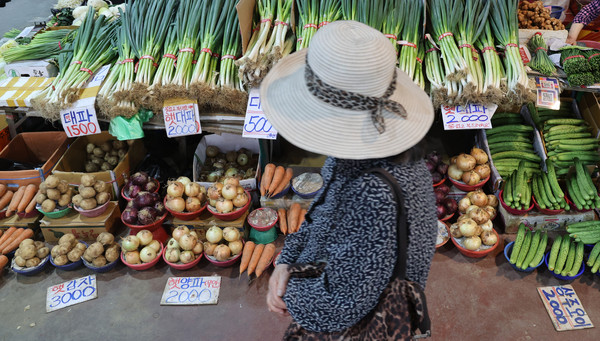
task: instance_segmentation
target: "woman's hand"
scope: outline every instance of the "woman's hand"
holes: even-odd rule
[[[270,278],[269,283],[269,288],[267,296],[267,303],[269,311],[277,313],[284,316],[288,316],[287,308],[285,302],[281,299],[285,293],[289,277],[288,268],[287,264],[278,264],[275,268]]]

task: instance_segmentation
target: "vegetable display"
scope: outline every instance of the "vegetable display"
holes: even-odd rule
[[[436,199],[436,203],[437,209],[436,211],[438,219],[443,219],[453,215],[458,209],[458,205],[455,199],[447,196],[450,191],[449,186],[443,184],[434,188],[434,194]]]
[[[35,241],[31,237],[22,240],[18,245],[18,248],[15,253],[14,261],[16,266],[23,268],[33,268],[38,266],[50,253],[50,249],[46,246],[44,242],[39,241]]]
[[[495,196],[488,196],[483,192],[481,190],[470,192],[464,198],[459,201],[459,211],[463,214],[458,218],[457,222],[451,225],[450,230],[451,236],[461,245],[468,250],[475,251],[484,249],[495,245],[498,241],[497,235],[493,230],[493,225],[492,221],[495,217],[497,213],[496,206],[498,201]]]
[[[94,267],[101,267],[114,262],[118,259],[121,251],[121,247],[115,240],[114,235],[108,232],[103,232],[96,237],[96,242],[90,244],[84,252],[82,257],[84,261],[90,264]]]
[[[250,241],[245,244],[242,256],[239,273],[241,275],[246,269],[249,277],[254,273],[258,277],[269,267],[275,254],[276,246],[272,243],[266,244],[256,244]]]
[[[426,156],[425,162],[426,166],[430,173],[432,177],[433,184],[436,184],[444,180],[446,175],[448,171],[448,165],[442,161],[442,157],[438,153],[434,151]]]
[[[468,185],[474,186],[487,179],[490,175],[491,170],[488,162],[489,158],[486,152],[479,148],[474,147],[469,154],[463,153],[451,158],[447,173],[449,177],[456,181],[462,182]]]
[[[173,233],[173,237],[169,239],[165,253],[165,258],[169,263],[183,264],[187,264],[192,262],[202,255],[206,241],[206,234],[204,230],[189,230],[186,226],[182,225],[176,227]]]
[[[204,251],[207,257],[214,261],[223,262],[237,257],[243,250],[243,244],[241,238],[242,237],[241,233],[237,228],[229,227],[222,229],[220,227],[212,225],[206,232],[206,241],[204,244]]]
[[[535,1],[531,2],[525,1],[519,1],[518,14],[519,28],[526,29],[562,30],[566,29],[560,20],[552,17],[549,9],[545,7],[544,3],[541,1]]]
[[[591,128],[585,120],[573,118],[565,118],[563,119],[549,119],[544,122],[542,131],[548,158],[553,161],[556,166],[557,173],[561,178],[566,174],[577,157],[583,165],[596,165],[600,160],[598,153],[598,140],[590,135]]]
[[[600,256],[599,258],[600,252],[600,242],[597,242],[590,253],[588,259],[587,264],[590,268],[592,273],[597,273],[599,268],[600,268]]]
[[[207,189],[195,182],[188,181],[184,183],[179,181],[171,181],[167,188],[167,193],[165,205],[169,210],[176,212],[196,212],[203,208],[207,202]]]
[[[74,263],[80,260],[87,248],[86,244],[85,244],[75,238],[74,234],[68,233],[60,237],[58,244],[53,247],[50,252],[52,260],[55,265],[61,266],[65,265],[69,263]],[[107,236],[103,235],[101,239],[103,240]]]
[[[541,33],[537,31],[533,36],[528,43],[528,47],[530,51],[533,55],[532,59],[528,64],[532,69],[537,71],[543,74],[548,76],[552,75],[556,72],[556,68],[554,64],[548,56],[548,48]]]
[[[158,191],[159,186],[157,181],[149,176],[146,172],[136,172],[130,177],[127,180],[123,189],[123,194],[129,199],[133,199],[137,197],[141,192],[147,192],[154,193]]]
[[[29,238],[33,238],[33,230],[30,229],[10,227],[2,236],[0,239],[0,253],[5,255],[15,250],[20,244],[24,240]]]
[[[9,190],[7,186],[3,184],[0,184],[0,210],[6,209],[4,213],[6,217],[9,217],[16,213],[29,213],[33,211],[37,202],[36,199],[36,194],[38,190],[38,186],[34,184],[25,185],[20,187],[14,192]]]
[[[124,257],[124,259],[127,264],[134,265],[148,263],[156,259],[160,254],[162,249],[161,244],[158,240],[154,240],[151,232],[147,230],[141,230],[135,235],[129,235],[121,239],[121,247]]]
[[[250,199],[242,186],[239,185],[239,179],[232,177],[227,177],[221,182],[217,182],[207,189],[209,204],[213,209],[212,210],[222,214],[227,213],[240,209],[246,205]]]
[[[256,166],[258,163],[258,156],[247,149],[241,148],[236,151],[234,150],[223,152],[217,146],[209,145],[206,149],[206,158],[200,172],[198,181],[213,182],[221,181],[226,177],[238,177],[240,180],[254,178],[256,175]]]
[[[111,200],[111,192],[112,188],[105,182],[100,180],[96,180],[94,176],[89,174],[84,174],[81,178],[81,184],[78,189],[79,193],[73,196],[72,199],[73,204],[83,210],[91,210],[106,203]]]
[[[541,261],[545,253],[548,240],[548,235],[544,231],[543,233],[539,230],[533,232],[525,227],[525,225],[521,223],[518,230],[517,236],[510,255],[510,263],[524,270],[528,268],[537,266]]]
[[[548,260],[548,269],[557,275],[573,277],[579,272],[583,263],[584,249],[584,243],[574,241],[568,236],[559,236],[553,243]]]
[[[56,30],[44,31],[36,34],[29,44],[16,46],[3,52],[2,56],[7,63],[24,60],[38,60],[55,57],[66,45],[74,39],[75,31],[68,29]]]
[[[141,225],[143,226],[150,225],[163,218],[166,214],[166,210],[157,193],[152,193],[145,191],[141,191],[133,200],[129,201],[126,208],[122,214],[122,219],[124,223],[131,225]]]
[[[120,162],[124,159],[127,153],[128,147],[127,143],[123,141],[114,140],[110,141],[110,140],[98,145],[89,142],[86,146],[86,155],[87,159],[85,165],[85,172],[91,173],[100,171],[113,170],[117,165]]]
[[[587,221],[572,223],[567,223],[566,229],[569,234],[569,236],[578,242],[580,241],[586,244],[596,244],[600,242],[600,221],[591,220],[593,221]]]
[[[282,166],[277,166],[271,163],[270,163],[265,166],[265,170],[262,176],[260,186],[260,190],[261,196],[265,196],[270,197],[275,196],[280,193],[289,186],[294,174],[292,168],[286,168]]]
[[[60,180],[56,175],[51,175],[46,178],[46,180],[40,184],[39,191],[35,198],[36,202],[40,205],[42,211],[48,213],[64,209],[72,202],[72,198],[74,194],[74,190],[71,188],[66,180]]]
[[[600,198],[598,195],[597,190],[590,175],[583,165],[579,158],[575,158],[574,162],[575,166],[575,172],[568,175],[566,181],[569,196],[572,202],[574,203],[578,210],[600,208]]]

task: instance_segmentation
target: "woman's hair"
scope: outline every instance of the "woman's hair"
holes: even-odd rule
[[[415,145],[409,149],[395,156],[392,156],[392,160],[397,163],[403,163],[419,161],[425,157],[425,155],[427,144],[425,139],[423,139]]]

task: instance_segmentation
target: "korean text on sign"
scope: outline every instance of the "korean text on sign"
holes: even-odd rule
[[[95,110],[93,105],[69,109],[61,111],[61,120],[65,131],[69,137],[76,137],[97,134],[101,132],[98,122]]]
[[[491,122],[490,120],[497,108],[497,105],[490,105],[471,104],[464,106],[442,106],[441,108],[444,127],[445,130],[456,130],[479,129],[488,129],[492,128]]]
[[[242,136],[249,138],[276,139],[278,133],[265,116],[262,109],[261,101],[258,89],[254,88],[250,90],[247,109],[245,119]]]
[[[563,286],[556,286],[542,287],[538,288],[538,292],[557,331],[561,331],[588,328],[592,328],[593,325],[571,285],[565,285]]]
[[[191,102],[189,103],[182,103],[169,105],[167,102],[163,109],[164,118],[166,133],[169,138],[181,136],[193,135],[201,133],[201,126],[198,111],[198,107],[197,103]]]
[[[97,297],[96,275],[90,275],[85,277],[80,278],[49,287],[47,291],[46,311],[50,312],[93,299]]]
[[[213,304],[217,304],[221,282],[221,277],[216,276],[214,277],[170,277],[167,282],[161,300],[161,305],[192,305]]]

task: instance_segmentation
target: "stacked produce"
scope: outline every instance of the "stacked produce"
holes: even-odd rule
[[[242,186],[239,185],[239,179],[232,177],[226,177],[223,181],[214,183],[207,191],[209,201],[209,205],[213,208],[212,210],[222,214],[228,213],[240,209],[246,205],[250,199]]]
[[[532,190],[533,196],[536,202],[541,209],[546,209],[557,210],[561,209],[570,210],[570,207],[566,201],[565,196],[559,184],[554,166],[551,160],[546,160],[547,172],[533,172],[532,183]]]
[[[525,1],[519,1],[518,14],[519,28],[524,29],[562,30],[566,29],[560,20],[552,17],[549,9],[545,7],[543,1],[535,1],[531,2]]]
[[[451,158],[449,167],[448,168],[448,176],[455,181],[464,183],[471,186],[477,185],[483,181],[485,181],[489,178],[491,170],[488,161],[488,156],[484,150],[474,147],[469,154],[464,153]]]
[[[531,199],[533,191],[532,174],[541,172],[536,168],[529,168],[526,161],[521,160],[516,170],[513,170],[511,174],[506,178],[502,195],[502,199],[505,204],[513,209],[522,210],[528,210],[532,205]],[[553,174],[549,172],[548,177],[550,179],[554,179],[553,185],[558,186],[558,185]],[[560,190],[559,186],[557,192],[561,194]],[[535,182],[537,188],[538,182]]]
[[[556,164],[558,176],[564,176],[572,165],[575,158],[578,158],[585,165],[594,165],[600,162],[600,157],[598,154],[598,140],[590,135],[591,128],[585,120],[581,119],[570,118],[568,119],[551,119],[544,122],[543,127],[543,135],[548,157]]]
[[[560,106],[558,110],[556,110],[545,108],[537,108],[533,102],[527,103],[527,108],[534,123],[538,130],[543,130],[544,125],[545,121],[553,119],[575,118],[573,112],[572,107],[572,101],[569,99],[561,98],[560,102]]]
[[[124,223],[131,225],[140,225],[144,226],[152,224],[164,218],[166,214],[166,210],[163,203],[161,202],[160,197],[157,193],[152,193],[145,191],[140,191],[137,196],[128,203],[126,208],[122,214],[122,219]]]
[[[532,59],[528,64],[532,69],[537,71],[543,74],[548,76],[552,75],[556,72],[556,68],[554,64],[548,56],[548,48],[541,33],[537,31],[533,36],[528,43],[528,47],[530,51],[533,55]]]
[[[81,5],[81,1],[74,1],[80,3],[79,6],[73,7],[73,4],[68,5],[72,10],[72,14],[74,19],[72,25],[76,26],[80,26],[86,18],[86,14],[91,7],[96,11],[96,16],[104,16],[108,19],[112,20],[116,20],[120,15],[119,10],[125,11],[125,4],[115,5],[109,5],[110,1],[107,2],[103,0],[88,0],[86,5]]]
[[[158,182],[154,179],[149,176],[146,172],[135,172],[131,177],[127,179],[124,187],[123,188],[123,193],[127,199],[131,199],[135,198],[142,192],[147,192],[154,193],[158,191]]]
[[[8,263],[8,257],[4,255],[0,255],[0,273],[5,268]]]
[[[4,213],[5,217],[9,217],[16,213],[23,213],[27,214],[32,212],[35,208],[38,199],[36,195],[39,187],[35,184],[30,184],[26,186],[21,186],[14,192],[9,190],[7,186],[3,184],[0,184],[0,211],[6,209]]]
[[[19,45],[2,52],[2,56],[7,63],[24,60],[38,60],[50,58],[54,58],[67,44],[73,40],[76,33],[77,32],[69,29],[56,30],[44,31],[36,34],[29,44]]]
[[[528,268],[537,266],[541,261],[545,253],[548,240],[548,236],[546,232],[542,233],[539,229],[534,233],[525,227],[525,225],[520,223],[516,239],[513,245],[510,257],[510,263],[524,270]]]
[[[293,176],[293,172],[292,168],[286,168],[282,166],[276,166],[270,163],[265,166],[265,169],[261,179],[260,188],[261,197],[262,196],[272,197],[277,195],[290,185],[290,181],[292,180]]]
[[[16,266],[23,268],[31,268],[36,267],[50,254],[50,249],[46,246],[44,242],[39,241],[35,241],[32,239],[28,238],[23,240],[18,244],[19,246],[15,253],[14,261]]]
[[[438,219],[443,219],[453,215],[458,210],[458,206],[457,202],[453,198],[447,197],[450,189],[447,185],[443,184],[433,189],[436,200],[437,210],[436,209]]]
[[[96,180],[94,176],[89,174],[84,174],[81,178],[81,184],[78,189],[78,194],[72,197],[73,204],[83,210],[91,210],[108,202],[111,198],[111,187],[105,182],[100,180]]]
[[[246,269],[249,277],[250,276],[255,273],[258,278],[270,265],[275,254],[276,249],[274,243],[264,244],[256,244],[249,240],[244,247],[242,258],[239,271],[240,276]]]
[[[165,259],[171,263],[188,264],[199,258],[204,250],[204,243],[206,243],[206,235],[203,230],[189,230],[186,226],[182,225],[176,227],[173,232],[173,237],[168,241],[165,253]]]
[[[68,233],[59,238],[58,244],[52,248],[50,253],[52,258],[52,262],[56,265],[61,266],[65,265],[69,263],[74,263],[80,261],[83,255],[87,248],[86,244],[85,244],[80,241],[78,241],[74,235],[70,233]],[[102,238],[107,238],[104,234]]]
[[[40,184],[39,191],[35,198],[36,202],[41,205],[40,207],[42,211],[47,213],[64,209],[71,203],[74,192],[66,180],[60,180],[56,175],[50,175],[45,181]]]
[[[491,194],[487,195],[481,190],[477,190],[466,193],[468,194],[460,200],[457,207],[458,210],[462,215],[467,214],[474,210],[478,207],[483,209],[489,216],[490,223],[495,217],[497,213],[498,199],[495,195]]]
[[[141,230],[135,235],[129,235],[121,240],[121,247],[124,253],[124,258],[126,263],[135,265],[137,264],[148,263],[160,256],[162,247],[160,242],[158,240],[154,240],[151,232],[147,230]],[[94,245],[93,243],[90,247]]]
[[[30,229],[11,227],[6,230],[6,232],[0,235],[0,254],[5,255],[15,250],[20,244],[24,240],[29,238],[33,238],[33,230]]]
[[[548,269],[558,275],[572,277],[576,276],[580,270],[583,263],[584,249],[584,242],[577,242],[573,240],[568,236],[558,236],[556,240],[553,243],[548,260]]]
[[[469,192],[469,194],[459,202],[459,209],[463,214],[458,218],[457,222],[451,225],[450,230],[451,236],[459,242],[462,246],[468,250],[474,251],[479,250],[482,246],[493,246],[498,242],[498,238],[493,229],[493,225],[492,221],[496,214],[496,209],[493,205],[498,203],[496,198],[490,198],[481,191]]]
[[[118,243],[116,243],[112,234],[108,232],[103,232],[98,235],[95,242],[88,246],[88,247],[83,254],[83,260],[95,267],[101,267],[114,262],[119,258],[121,248]]]
[[[211,226],[206,232],[206,241],[204,244],[204,251],[207,257],[220,262],[228,260],[235,257],[241,253],[243,249],[243,245],[240,232],[237,228],[229,227],[222,229],[217,226]]]
[[[589,86],[595,84],[596,78],[593,72],[596,72],[600,70],[594,70],[591,65],[589,59],[586,55],[586,52],[576,47],[565,47],[561,49],[561,55],[560,60],[563,69],[567,75],[567,80],[570,85],[574,87],[583,86]]]
[[[591,268],[591,272],[593,273],[597,273],[599,268],[600,268],[600,256],[599,258],[600,250],[600,242],[597,242],[590,253],[588,258],[587,265]]]
[[[298,232],[301,225],[304,221],[307,210],[302,208],[299,203],[293,203],[289,209],[279,208],[278,210],[279,224],[280,230],[284,235],[293,233]]]
[[[199,175],[199,181],[206,181],[211,182],[222,181],[225,176],[236,177],[240,179],[249,179],[256,177],[256,171],[255,167],[258,163],[258,155],[255,155],[249,150],[242,148],[236,151],[234,150],[224,153],[216,146],[207,146],[206,151],[206,158]]]
[[[433,184],[437,184],[443,180],[444,180],[446,175],[448,171],[448,165],[442,161],[442,157],[438,153],[434,151],[426,156],[425,164],[429,171],[432,177]]]
[[[582,242],[585,244],[596,244],[600,242],[600,221],[592,220],[591,221],[587,221],[572,223],[567,223],[566,229],[569,234],[569,236],[577,242]]]
[[[600,208],[600,198],[598,195],[597,190],[589,173],[581,161],[576,157],[574,161],[575,168],[575,172],[570,173],[567,177],[565,181],[567,185],[569,197],[578,210]]]
[[[113,170],[125,157],[127,153],[128,147],[127,143],[123,141],[114,140],[108,141],[98,145],[89,142],[86,146],[87,159],[85,165],[85,172],[91,173],[100,171]]]
[[[206,188],[184,177],[183,181],[174,181],[170,182],[167,188],[167,193],[165,205],[167,209],[176,212],[196,212],[203,208],[207,201],[207,192]]]
[[[521,161],[525,161],[525,167],[539,170],[539,164],[542,160],[533,149],[533,138],[534,130],[532,126],[523,123],[521,115],[517,113],[499,113],[494,115],[495,121],[494,128],[485,131],[493,165],[502,177],[510,175],[518,166]]]

